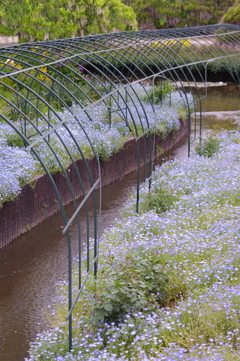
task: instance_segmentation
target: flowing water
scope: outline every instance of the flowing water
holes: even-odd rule
[[[67,246],[65,238],[62,234],[62,222],[61,215],[57,214],[41,224],[0,252],[0,361],[23,361],[28,354],[29,342],[35,339],[36,334],[44,329],[43,315],[48,306],[53,300],[57,283],[67,280]],[[204,122],[206,133],[212,129],[221,129],[235,127],[237,122],[236,111],[240,109],[240,96],[236,87],[232,86],[217,88],[210,88],[208,92],[208,100]],[[110,226],[118,215],[128,196],[130,189],[135,185],[136,175],[134,172],[102,189],[102,230]],[[170,156],[184,157],[187,155],[186,139]],[[76,252],[77,244],[72,246]]]

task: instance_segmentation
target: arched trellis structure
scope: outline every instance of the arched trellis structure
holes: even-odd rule
[[[130,136],[135,138],[138,152],[137,163],[138,167],[136,211],[138,211],[138,202],[140,182],[140,142],[146,151],[148,142],[148,154],[144,153],[144,179],[148,177],[150,188],[152,167],[146,172],[146,161],[152,164],[154,157],[154,145],[156,132],[164,133],[157,122],[165,103],[172,101],[170,94],[163,102],[164,90],[170,80],[179,94],[185,113],[189,129],[189,152],[191,142],[202,137],[202,120],[198,131],[196,125],[195,103],[199,102],[200,114],[203,108],[202,103],[203,98],[197,88],[196,77],[205,84],[208,64],[212,62],[228,71],[235,82],[239,85],[240,55],[240,26],[222,24],[203,27],[149,31],[145,31],[98,35],[81,38],[22,44],[4,47],[0,51],[0,106],[1,122],[12,129],[12,144],[21,146],[27,151],[32,153],[41,166],[41,171],[47,174],[52,185],[63,216],[64,226],[63,232],[67,237],[69,260],[69,349],[71,349],[72,329],[72,311],[90,272],[97,274],[99,219],[101,212],[101,196],[97,196],[96,189],[101,187],[101,161],[115,151],[120,144],[109,145],[102,150],[101,131],[109,138],[116,140],[116,129],[121,132],[121,141]],[[77,221],[79,252],[78,290],[73,301],[72,278],[71,226],[73,221]],[[62,196],[53,174],[56,170],[62,172],[70,198],[74,205],[74,213],[68,217]],[[87,234],[86,241],[86,266],[82,259],[82,250],[81,227],[79,212],[81,208],[85,209]],[[89,227],[88,198],[93,198],[94,207],[93,224],[94,231],[91,238]],[[83,197],[79,200],[70,175],[74,172]],[[93,170],[89,164],[89,157],[96,160],[97,172]],[[82,159],[82,170],[77,167],[77,159]],[[188,83],[188,94],[182,86],[183,81]],[[190,138],[190,128],[194,128],[194,137]],[[197,91],[193,97],[192,82]],[[82,275],[84,267],[86,267],[84,279]]]

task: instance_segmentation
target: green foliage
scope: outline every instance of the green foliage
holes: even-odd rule
[[[168,300],[173,297],[167,294],[168,277],[164,271],[165,265],[160,253],[156,252],[143,253],[139,254],[135,253],[134,255],[129,254],[123,262],[114,261],[114,256],[110,257],[111,268],[102,271],[103,279],[97,282],[94,301],[92,301],[93,309],[92,320],[94,323],[103,320],[107,322],[119,322],[124,315],[133,311],[141,310],[145,307],[154,309],[161,306],[165,305]],[[95,290],[95,286],[91,288]]]
[[[220,140],[212,135],[210,136],[208,136],[206,140],[198,144],[195,149],[196,149],[196,153],[201,156],[210,157],[214,154],[218,152],[220,149]]]
[[[223,23],[230,23],[238,25],[240,25],[240,0],[236,0],[234,6],[229,8],[225,15],[223,17],[221,21]]]
[[[7,139],[7,144],[12,147],[24,147],[24,142],[21,136],[20,136],[16,133],[9,135]]]
[[[105,1],[101,0],[92,1],[74,0],[42,0],[40,3],[35,0],[12,0],[14,1],[4,3],[0,5],[0,33],[2,29],[3,35],[14,35],[18,34],[20,38],[20,42],[45,40],[47,39],[66,38],[85,35],[123,30],[135,30],[137,25],[136,18],[132,8],[123,4],[120,0],[109,0]]]
[[[153,22],[157,27],[165,25],[166,21],[163,15],[166,8],[168,8],[176,3],[176,0],[150,0],[146,1],[140,0],[126,0],[128,1],[124,1],[133,8],[137,18],[138,23],[141,24],[146,23]]]
[[[144,97],[143,100],[146,101],[150,102],[154,104],[158,104],[162,102],[162,100],[166,98],[169,94],[170,95],[173,90],[173,87],[171,82],[167,81],[163,82],[162,82],[155,86],[150,89],[147,96]]]
[[[162,0],[161,1],[153,0],[145,2],[141,0],[131,0],[125,2],[132,6],[137,16],[137,20],[140,26],[146,23],[151,23],[158,28],[184,27],[186,25],[190,26],[207,25],[218,23],[228,8],[234,4],[234,0],[177,0],[168,1]]]
[[[31,120],[36,119],[41,119],[43,115],[48,113],[48,108],[44,101],[52,106],[56,110],[60,110],[68,106],[72,106],[74,102],[82,102],[86,101],[86,97],[84,93],[88,95],[89,99],[95,100],[99,99],[100,95],[104,93],[105,89],[99,84],[101,82],[89,77],[87,81],[84,77],[83,69],[75,62],[65,61],[51,67],[45,66],[35,70],[32,70],[9,77],[2,78],[0,86],[1,94],[6,100],[1,99],[0,104],[0,108],[2,113],[13,121],[26,116]],[[10,73],[23,68],[17,58],[13,60],[8,59],[7,62],[1,64],[0,69],[3,73]],[[35,56],[30,62],[34,64],[47,56],[47,51],[42,54]],[[54,89],[54,93],[49,92],[48,87]],[[55,55],[54,58],[59,59],[61,55]],[[41,95],[42,101],[36,94]],[[25,86],[31,88],[26,90]],[[18,113],[22,110],[22,115]]]
[[[38,4],[35,3],[35,1],[29,1],[28,14],[26,14],[19,25],[19,30],[21,37],[21,42],[32,40],[43,40],[46,38],[50,39],[65,37],[71,37],[75,33],[77,29],[77,24],[72,23],[72,17],[71,10],[68,6],[68,2],[65,0],[51,0],[47,1],[45,0]]]
[[[0,34],[4,36],[11,36],[12,34],[11,35],[11,30],[7,27],[1,24],[0,25]]]
[[[105,0],[88,1],[78,0],[42,0],[40,3],[35,0],[13,0],[10,2],[3,2],[0,6],[0,34],[10,36],[18,34],[20,38],[20,42],[72,37],[100,33],[120,31],[128,31],[137,29],[137,21],[139,25],[152,23],[156,28],[171,27],[182,27],[186,25],[191,26],[204,25],[218,23],[222,17],[222,22],[226,22],[239,24],[240,5],[238,0],[216,0],[150,0],[146,1],[140,0]]]
[[[170,190],[163,189],[159,188],[160,189],[154,189],[153,191],[149,192],[148,196],[146,198],[146,203],[144,207],[144,211],[152,210],[153,209],[159,214],[161,213],[169,210],[171,206],[176,200],[176,196],[173,196]]]

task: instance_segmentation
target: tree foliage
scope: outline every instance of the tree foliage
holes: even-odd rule
[[[131,6],[134,10],[136,14],[138,23],[141,24],[148,23],[152,23],[157,27],[163,26],[166,22],[163,16],[165,9],[171,7],[169,6],[173,6],[173,9],[176,3],[176,0],[128,0],[124,2]]]
[[[226,11],[234,4],[234,0],[157,0],[126,0],[126,3],[131,5],[136,13],[139,25],[144,28],[144,24],[148,23],[152,23],[153,26],[157,28],[170,27],[175,27],[194,26],[215,24],[219,22]]]
[[[223,16],[222,21],[224,23],[230,23],[238,25],[240,25],[240,0],[236,0],[234,6],[229,8],[225,15]]]
[[[41,2],[34,0],[11,0],[11,2],[4,2],[0,3],[0,34],[13,36],[18,34],[21,42],[26,41],[34,41],[69,37],[117,31],[122,30],[136,30],[137,26],[136,17],[132,8],[124,4],[119,0],[41,0]]]
[[[62,38],[110,32],[136,30],[138,21],[140,28],[147,28],[151,27],[160,28],[165,28],[205,25],[214,24],[221,21],[231,23],[240,24],[240,0],[85,0],[41,0],[41,2],[34,0],[14,0],[8,1],[0,0],[0,34],[10,36],[19,35],[20,42]]]

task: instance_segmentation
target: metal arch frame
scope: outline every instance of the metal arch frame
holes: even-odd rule
[[[0,87],[19,96],[26,104],[25,110],[6,96],[0,94],[0,99],[5,102],[6,106],[18,112],[23,118],[25,123],[33,127],[39,136],[34,141],[27,134],[27,129],[20,131],[11,119],[4,114],[0,116],[23,140],[27,151],[31,150],[42,166],[52,185],[61,209],[68,248],[69,296],[68,310],[69,340],[69,350],[72,350],[72,312],[90,273],[94,270],[94,276],[97,277],[97,267],[99,242],[98,235],[100,227],[101,205],[101,191],[98,212],[97,197],[95,191],[97,186],[101,187],[101,166],[98,152],[78,118],[78,114],[74,112],[63,97],[63,93],[68,96],[71,102],[78,104],[80,110],[85,113],[89,121],[93,121],[91,110],[103,102],[110,117],[113,112],[119,112],[130,130],[129,120],[134,128],[133,135],[135,139],[138,152],[137,165],[138,170],[136,212],[138,208],[140,181],[140,139],[143,138],[144,148],[146,152],[146,138],[150,137],[150,164],[148,177],[150,188],[154,157],[155,134],[151,135],[151,131],[146,110],[134,87],[144,80],[154,86],[157,78],[170,79],[178,90],[182,91],[185,101],[189,132],[188,149],[190,154],[191,110],[186,91],[182,87],[182,78],[188,82],[191,94],[193,94],[190,81],[194,82],[197,92],[197,96],[193,103],[199,101],[202,112],[202,101],[206,97],[201,97],[197,85],[192,68],[196,71],[203,83],[207,80],[207,67],[210,62],[219,62],[226,60],[224,66],[238,85],[240,81],[238,70],[232,58],[239,62],[240,52],[236,45],[240,37],[240,26],[224,24],[190,28],[129,32],[101,35],[95,35],[83,38],[69,39],[12,45],[0,48]],[[36,148],[42,141],[48,146],[66,179],[75,209],[69,220],[60,194],[49,169],[40,156]],[[69,127],[51,103],[56,98],[74,117],[80,130],[84,132],[97,161],[98,173],[97,180],[93,179],[87,159]],[[84,199],[78,204],[72,184],[65,168],[51,144],[51,138],[54,134],[62,145],[75,170]],[[72,249],[70,229],[72,221],[77,220],[79,261],[78,270],[78,292],[73,301],[72,276]],[[74,143],[83,162],[89,179],[90,189],[86,190],[82,178],[71,151],[59,132],[60,127],[65,127],[66,132]],[[86,277],[82,280],[81,226],[79,212],[83,206],[85,210],[87,233],[87,258]],[[90,196],[94,200],[94,242],[92,255],[90,247],[89,217],[87,200]],[[40,117],[48,125],[48,130],[43,132],[26,111],[27,105],[32,108],[36,117]],[[202,116],[200,120],[200,132],[197,138],[195,115],[194,126],[194,141],[202,138]],[[131,106],[136,113],[141,126],[141,131],[138,130]],[[56,116],[57,124],[51,124],[50,112]],[[47,113],[40,110],[40,102],[48,109]],[[144,159],[144,181],[146,178],[146,153]],[[35,88],[36,83],[46,92],[43,94]],[[23,69],[18,69],[8,59],[18,63]],[[93,99],[87,92],[93,90],[97,99]],[[80,65],[84,70],[84,74],[79,73],[76,69]],[[47,76],[52,84],[46,83],[41,77]],[[144,124],[138,107],[143,111],[145,124]],[[219,39],[224,40],[225,48],[220,46]],[[191,41],[190,47],[184,46],[184,41]],[[198,67],[203,66],[205,70],[205,77]],[[151,104],[153,111],[156,117],[155,104]],[[14,88],[18,85],[26,94]],[[83,98],[83,102],[78,98],[79,94]],[[86,78],[90,76],[94,83]],[[74,80],[75,75],[80,84]],[[47,68],[47,75],[43,68]],[[63,68],[65,73],[58,69]],[[125,107],[120,106],[121,101]],[[33,103],[37,98],[37,104]]]

